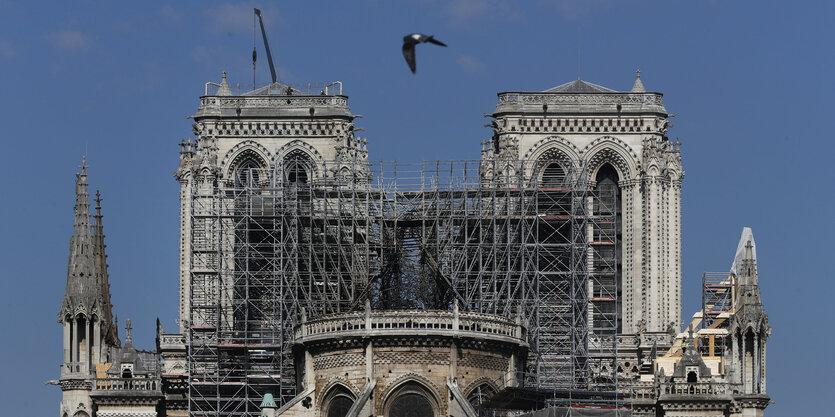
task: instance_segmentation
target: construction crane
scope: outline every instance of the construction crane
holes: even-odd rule
[[[258,18],[263,39],[265,49],[271,73],[272,83],[277,83],[277,76],[274,65],[269,46],[263,22],[261,15],[261,11],[257,8],[254,8],[254,13]],[[256,57],[256,53],[253,49],[253,68],[255,65]]]

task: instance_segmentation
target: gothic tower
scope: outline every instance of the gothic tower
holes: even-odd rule
[[[731,343],[730,374],[732,383],[740,387],[737,401],[744,410],[743,415],[761,415],[770,400],[766,392],[766,342],[772,331],[760,297],[753,237],[748,228],[748,238],[745,243],[745,255],[738,272],[738,288],[736,296],[735,311],[729,324],[729,335]]]
[[[101,365],[109,362],[110,347],[120,345],[112,318],[103,231],[101,220],[100,196],[97,191],[95,225],[91,227],[87,185],[86,160],[77,176],[75,190],[76,200],[74,208],[74,231],[71,238],[66,289],[57,321],[63,325],[63,361],[59,383],[63,392],[61,407],[61,416],[85,417],[93,415],[93,405],[90,394],[95,376]]]
[[[680,194],[683,175],[679,143],[668,141],[669,115],[662,102],[662,93],[646,92],[639,71],[631,91],[620,92],[578,79],[541,92],[506,92],[498,94],[499,102],[491,116],[492,138],[483,146],[482,161],[515,161],[511,164],[496,165],[520,171],[525,181],[543,184],[565,179],[583,182],[592,190],[613,189],[619,224],[615,249],[618,254],[617,276],[619,325],[618,332],[622,334],[646,334],[664,344],[669,330],[680,326],[681,294]],[[503,175],[507,173],[485,171],[485,175]]]
[[[174,175],[180,185],[180,322],[180,330],[185,333],[189,319],[191,280],[195,266],[190,264],[192,247],[195,240],[192,218],[210,207],[192,207],[193,195],[219,195],[217,189],[238,187],[265,188],[284,183],[302,184],[333,180],[345,183],[362,183],[368,181],[367,162],[367,140],[355,136],[353,118],[360,117],[351,113],[339,81],[315,87],[306,84],[305,91],[278,82],[241,94],[234,94],[224,72],[220,83],[208,83],[196,114],[192,116],[195,142],[190,139],[181,143],[179,167]],[[209,92],[210,85],[217,89]]]

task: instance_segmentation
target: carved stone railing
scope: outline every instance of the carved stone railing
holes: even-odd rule
[[[535,104],[640,104],[663,105],[662,100],[662,94],[658,93],[545,93],[508,92],[499,94],[499,104],[510,103]]]
[[[76,375],[82,376],[90,374],[89,366],[87,362],[69,362],[61,365],[61,377]]]
[[[185,339],[183,335],[178,333],[174,334],[162,333],[160,336],[160,346],[176,346],[185,344]]]
[[[708,382],[680,383],[667,382],[660,385],[659,392],[660,396],[671,395],[681,396],[682,395],[731,395],[731,390],[729,384],[722,382]]]
[[[491,314],[449,311],[406,310],[408,311],[369,311],[365,313],[350,313],[327,316],[311,320],[303,321],[294,328],[295,342],[302,343],[351,336],[369,337],[395,335],[444,336],[499,340],[518,345],[527,346],[527,335],[525,327],[512,320]]]
[[[576,110],[584,107],[598,112],[601,108],[610,108],[614,111],[620,105],[620,111],[629,112],[641,111],[666,113],[662,100],[662,93],[641,93],[619,92],[595,93],[558,93],[536,92],[505,92],[498,94],[498,103],[496,107],[496,112],[512,111],[528,107],[533,110],[543,111],[543,106],[547,106],[547,112],[557,111],[561,108],[569,108]]]
[[[235,108],[239,109],[256,108],[276,108],[321,107],[342,107],[347,110],[347,96],[338,96],[300,95],[298,96],[205,96],[201,97],[200,109],[219,108]]]
[[[633,381],[631,388],[631,395],[633,400],[655,400],[657,396],[656,386],[654,382],[648,381]]]
[[[96,391],[102,391],[111,392],[118,391],[122,392],[127,391],[157,392],[161,392],[161,386],[160,379],[152,378],[99,378],[94,381],[93,389]]]

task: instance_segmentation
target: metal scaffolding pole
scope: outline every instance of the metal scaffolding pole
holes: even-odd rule
[[[616,340],[619,304],[616,198],[593,188],[582,169],[568,170],[554,180],[531,175],[543,167],[532,161],[440,161],[415,164],[357,161],[328,161],[317,166],[295,155],[279,155],[282,162],[274,172],[248,166],[234,172],[235,179],[208,187],[192,186],[190,251],[190,310],[188,328],[189,411],[192,416],[255,416],[264,394],[271,393],[284,404],[299,392],[292,348],[292,325],[304,314],[309,320],[330,314],[361,309],[368,300],[375,309],[450,308],[456,300],[464,310],[511,316],[520,311],[527,323],[531,350],[525,384],[542,389],[616,390]]]

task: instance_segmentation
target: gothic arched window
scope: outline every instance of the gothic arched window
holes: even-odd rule
[[[261,156],[252,149],[245,149],[236,156],[231,165],[230,175],[235,187],[259,187],[265,185],[268,181],[267,164]]]
[[[423,395],[419,393],[405,393],[398,396],[392,403],[387,417],[434,417],[434,411],[432,406],[428,399]]]
[[[495,390],[491,386],[487,384],[481,384],[472,390],[467,397],[468,402],[472,405],[475,410],[479,411],[479,415],[481,413],[480,407],[495,394]]]
[[[354,398],[347,389],[341,386],[337,386],[328,394],[325,403],[326,417],[345,417],[354,403]]]
[[[288,183],[303,184],[307,184],[311,180],[313,168],[313,164],[311,158],[306,154],[302,152],[294,152],[284,157],[284,167],[285,179]]]
[[[605,163],[598,170],[595,176],[595,195],[593,211],[595,215],[613,218],[614,222],[599,222],[594,233],[593,240],[601,243],[595,246],[594,270],[598,278],[594,291],[593,297],[599,300],[594,307],[594,325],[598,327],[615,327],[618,333],[622,332],[621,302],[622,292],[621,261],[621,225],[622,221],[621,210],[621,190],[619,186],[620,176],[612,164]],[[615,302],[607,301],[615,298]]]
[[[435,417],[437,408],[433,395],[419,383],[413,382],[409,382],[404,385],[391,394],[386,402],[385,411],[385,417]]]
[[[566,177],[565,169],[558,162],[552,162],[545,164],[541,171],[539,181],[542,188],[559,188],[564,185]]]

